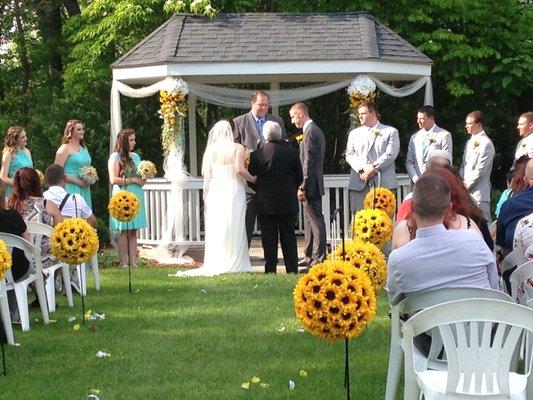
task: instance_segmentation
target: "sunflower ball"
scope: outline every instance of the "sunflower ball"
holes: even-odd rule
[[[353,221],[352,232],[355,238],[366,242],[370,242],[380,247],[392,238],[392,220],[384,211],[375,209],[365,209],[357,212]]]
[[[388,188],[378,187],[371,190],[367,194],[364,199],[364,209],[378,209],[383,211],[390,216],[394,214],[396,210],[396,197]]]
[[[387,277],[387,266],[384,255],[377,246],[369,242],[365,242],[358,240],[346,241],[344,248],[344,255],[342,245],[337,246],[333,253],[329,255],[329,259],[348,261],[354,267],[366,273],[372,284],[375,294],[379,294],[385,285]]]
[[[128,222],[132,221],[140,210],[140,203],[136,195],[131,192],[124,190],[120,190],[112,196],[108,205],[108,209],[111,215],[118,220],[122,222]]]
[[[84,263],[90,260],[94,255],[98,249],[98,237],[94,228],[89,225],[87,221],[81,218],[69,218],[64,220],[55,227],[52,233],[51,240],[51,250],[56,259],[71,265],[75,265]]]
[[[0,279],[3,279],[8,270],[11,268],[12,263],[12,259],[7,247],[6,243],[4,241],[0,240]]]
[[[363,271],[353,268],[352,263],[336,260],[328,260],[316,265],[298,281],[294,290],[295,313],[303,324],[307,328],[315,335],[321,337],[330,342],[343,339],[350,339],[359,335],[375,316],[376,310],[376,299],[370,280]]]

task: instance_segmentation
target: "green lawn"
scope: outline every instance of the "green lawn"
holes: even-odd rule
[[[133,294],[128,293],[127,270],[101,267],[102,292],[95,291],[90,280],[86,307],[94,312],[106,314],[106,319],[82,324],[79,330],[74,330],[74,325],[81,322],[81,298],[75,297],[75,308],[68,308],[64,297],[58,295],[58,310],[50,317],[56,321],[46,327],[34,319],[41,317],[38,310],[32,310],[31,330],[26,334],[15,328],[15,339],[21,346],[6,348],[8,376],[0,376],[0,399],[84,399],[94,389],[98,389],[100,400],[135,399],[270,399],[344,399],[343,377],[344,371],[344,343],[329,344],[307,332],[302,332],[293,310],[292,291],[298,276],[249,274],[224,276],[212,278],[168,278],[169,269],[141,268],[133,271]],[[362,335],[350,342],[352,399],[378,399],[384,397],[389,344],[389,321],[386,297],[383,293],[379,299],[378,315]],[[256,375],[267,387],[252,384],[248,390],[241,388],[242,383],[250,381]],[[109,353],[110,357],[96,358],[99,349]],[[294,380],[296,388],[289,391],[288,380]],[[309,374],[305,378],[298,375],[303,369]],[[68,323],[69,316],[75,316],[78,320]]]

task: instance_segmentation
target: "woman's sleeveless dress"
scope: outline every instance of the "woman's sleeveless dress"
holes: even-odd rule
[[[28,167],[33,168],[33,162],[31,156],[26,153],[26,151],[21,149],[12,157],[9,167],[8,172],[8,177],[13,178],[16,172],[20,169],[24,167]],[[6,185],[5,190],[5,197],[8,198],[12,191],[13,187],[10,185]]]
[[[69,155],[65,163],[64,168],[66,174],[76,178],[80,178],[79,173],[79,169],[82,167],[91,165],[91,157],[88,151],[85,147],[81,146],[77,153]],[[73,183],[67,183],[65,187],[66,192],[70,194],[80,194],[84,199],[90,208],[92,208],[91,193],[90,187],[82,187],[77,184]]]
[[[133,220],[129,222],[121,222],[110,215],[110,230],[115,231],[120,231],[132,229],[141,229],[147,227],[147,222],[144,201],[144,193],[142,187],[136,184],[129,184],[124,187],[117,185],[113,185],[112,193],[114,194],[123,188],[124,189],[136,195],[141,205],[139,212]],[[135,166],[128,166],[125,171],[125,178],[138,177],[137,167],[141,160],[139,156],[135,153],[129,153]],[[120,155],[116,152],[111,154],[110,159],[116,160],[120,160]]]

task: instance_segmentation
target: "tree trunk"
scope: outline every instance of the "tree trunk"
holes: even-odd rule
[[[78,0],[63,0],[63,4],[68,13],[70,17],[77,15],[81,13],[81,10],[77,1]]]
[[[15,15],[15,22],[17,31],[18,41],[18,46],[21,64],[23,69],[23,76],[22,89],[25,94],[28,90],[30,77],[30,66],[27,53],[26,42],[24,34],[24,29],[22,23],[21,12],[19,2],[18,0],[13,0],[13,7]]]
[[[41,0],[36,9],[41,18],[38,19],[38,24],[41,34],[44,46],[47,51],[48,64],[51,68],[50,73],[52,79],[56,78],[60,78],[63,69],[62,60],[60,49],[63,41],[62,38],[62,22],[60,10],[61,4],[61,0]]]

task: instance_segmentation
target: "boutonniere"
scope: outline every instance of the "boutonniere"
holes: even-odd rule
[[[524,148],[526,147],[526,143],[524,142],[520,145]]]
[[[371,132],[376,136],[378,136],[380,133],[380,129],[374,128]]]
[[[473,143],[474,148],[478,147],[480,144],[481,143],[477,140],[476,139]]]
[[[298,135],[295,138],[296,141],[299,145],[302,141],[304,136],[303,137],[303,133]]]

